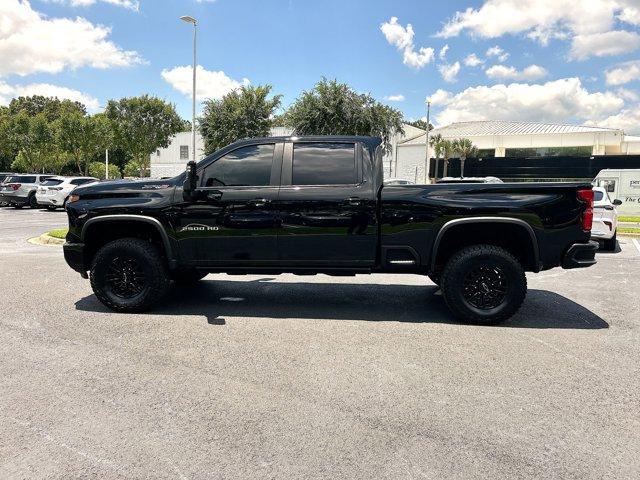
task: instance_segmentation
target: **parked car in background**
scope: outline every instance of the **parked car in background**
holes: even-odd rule
[[[602,241],[604,250],[612,251],[616,250],[617,238],[618,213],[616,207],[623,203],[618,199],[611,201],[605,187],[594,187],[594,213],[593,224],[591,233],[592,239]]]
[[[38,204],[36,198],[36,191],[40,183],[54,176],[53,175],[41,174],[19,174],[8,176],[0,186],[0,203],[5,203],[16,208],[21,208],[28,205],[32,208],[37,208]]]
[[[488,176],[486,177],[444,177],[436,181],[437,184],[466,183],[475,183],[473,184],[482,183],[505,183],[497,177]]]
[[[9,172],[0,172],[0,186],[8,176],[14,175],[13,173]],[[0,200],[0,207],[3,206],[7,205],[6,202]]]
[[[48,209],[53,210],[64,207],[67,199],[73,190],[79,186],[99,181],[97,178],[89,177],[51,177],[42,183],[38,188],[36,195],[37,204],[44,206]]]
[[[384,185],[412,185],[416,183],[410,180],[397,178],[391,178],[384,181]]]

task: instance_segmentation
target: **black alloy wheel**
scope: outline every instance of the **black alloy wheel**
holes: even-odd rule
[[[463,296],[466,301],[474,307],[483,310],[490,310],[499,306],[505,299],[508,291],[507,278],[503,271],[500,267],[492,266],[479,266],[467,274],[463,281]]]

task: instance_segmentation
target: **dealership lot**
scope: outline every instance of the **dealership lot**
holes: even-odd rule
[[[60,247],[29,245],[26,239],[66,224],[65,212],[1,209],[0,217],[0,478],[90,477],[101,478],[444,478],[526,477],[531,478],[636,478],[640,473],[640,243],[621,237],[619,253],[599,253],[597,266],[584,270],[556,270],[528,276],[530,293],[520,313],[502,327],[464,326],[453,322],[435,286],[420,276],[380,275],[339,278],[324,277],[211,275],[197,287],[176,289],[153,313],[136,315],[110,313],[93,296],[88,283],[65,265]]]

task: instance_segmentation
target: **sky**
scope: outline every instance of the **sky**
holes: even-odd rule
[[[198,18],[198,110],[204,98],[218,98],[243,84],[272,85],[274,93],[283,94],[283,109],[324,76],[348,83],[352,87],[402,111],[408,120],[426,116],[426,99],[431,100],[431,121],[437,125],[476,120],[518,120],[601,125],[640,134],[640,0],[124,0],[0,0],[0,105],[19,95],[41,94],[83,101],[91,112],[98,112],[108,100],[148,93],[172,102],[185,119],[191,118],[192,27],[178,19],[183,14]]]

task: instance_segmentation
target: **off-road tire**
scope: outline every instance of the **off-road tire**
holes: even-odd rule
[[[476,245],[464,248],[453,255],[446,264],[442,276],[442,286],[443,296],[449,309],[461,320],[468,323],[485,324],[498,324],[512,317],[520,308],[525,298],[527,290],[527,283],[524,270],[520,262],[510,253],[499,247],[491,245]],[[500,303],[493,308],[487,309],[478,308],[470,303],[464,294],[465,279],[479,268],[499,269],[505,280],[506,292]]]
[[[186,285],[193,284],[201,280],[207,276],[209,272],[200,271],[196,269],[188,269],[186,270],[177,270],[169,273],[170,278],[176,283],[180,285]]]
[[[607,251],[615,251],[617,247],[617,231],[612,238],[603,240],[603,249]]]
[[[140,312],[145,311],[157,304],[167,291],[170,285],[170,281],[165,260],[156,246],[150,242],[135,238],[123,238],[108,243],[99,249],[92,262],[90,272],[90,280],[91,286],[97,298],[110,309],[119,312]],[[144,273],[144,288],[140,293],[131,298],[123,298],[117,295],[109,285],[106,279],[109,265],[117,258],[129,258],[136,261]]]

